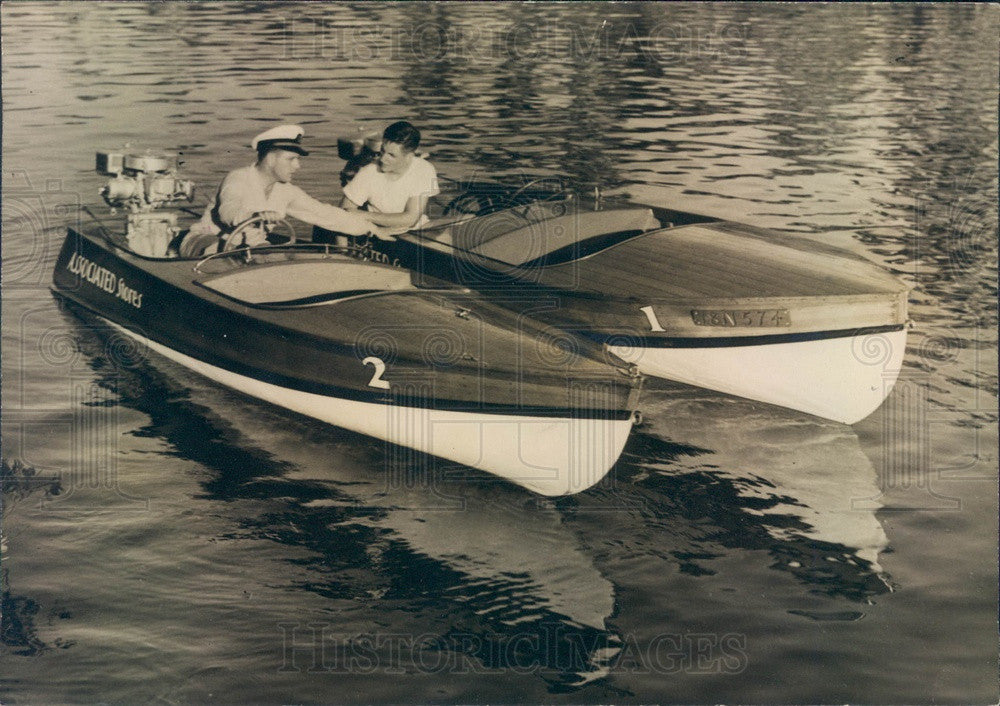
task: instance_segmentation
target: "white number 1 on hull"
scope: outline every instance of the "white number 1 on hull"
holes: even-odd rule
[[[652,306],[647,306],[639,308],[646,316],[653,332],[666,332],[660,325],[653,309]]]

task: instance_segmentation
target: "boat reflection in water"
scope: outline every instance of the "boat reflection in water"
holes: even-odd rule
[[[110,366],[107,353],[120,348],[106,339],[123,336],[86,313],[78,312],[81,342],[101,383],[117,391],[120,403],[152,417],[143,435],[160,436],[178,455],[197,462],[209,472],[202,484],[209,501],[264,503],[265,510],[231,518],[238,527],[226,539],[255,539],[284,544],[289,563],[306,568],[306,578],[290,586],[336,601],[350,600],[369,625],[381,625],[389,614],[405,614],[418,625],[413,634],[426,636],[433,624],[443,628],[425,650],[450,652],[452,663],[471,660],[477,670],[533,670],[557,690],[605,676],[620,643],[604,622],[614,611],[614,588],[580,549],[577,537],[565,527],[558,509],[531,493],[470,467],[450,475],[427,475],[423,455],[242,398],[147,350],[140,365]],[[393,666],[398,657],[388,648],[378,664]]]
[[[772,569],[790,573],[809,587],[810,592],[867,604],[874,596],[893,590],[878,558],[888,545],[886,533],[876,514],[882,506],[876,471],[851,428],[805,415],[790,418],[774,414],[757,403],[681,387],[666,394],[650,394],[653,413],[629,447],[622,467],[636,469],[635,484],[654,494],[646,507],[663,507],[696,518],[707,514],[715,528],[700,534],[699,544],[766,550],[773,559]],[[852,619],[861,615],[853,609],[845,612],[809,613],[815,619]],[[686,452],[662,458],[656,453],[667,437]],[[684,559],[688,571],[701,572],[698,557],[709,558],[714,553],[709,549]]]

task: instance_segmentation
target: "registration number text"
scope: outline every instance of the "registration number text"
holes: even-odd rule
[[[691,310],[691,316],[695,325],[704,326],[743,327],[767,327],[790,326],[791,322],[789,311],[785,309],[767,309],[765,310]]]

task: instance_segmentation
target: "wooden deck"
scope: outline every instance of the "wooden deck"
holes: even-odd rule
[[[786,297],[817,297],[899,293],[906,288],[894,276],[863,260],[848,258],[822,247],[812,248],[809,241],[796,248],[745,235],[712,224],[684,226],[652,233],[629,240],[581,260],[549,268],[540,277],[546,285],[566,286],[573,282],[577,288],[619,296],[655,301],[696,298],[727,299]]]

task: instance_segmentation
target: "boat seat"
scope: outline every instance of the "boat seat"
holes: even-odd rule
[[[409,271],[376,265],[347,258],[289,261],[252,265],[208,277],[198,283],[218,293],[247,304],[262,305],[294,304],[334,300],[362,292],[407,290],[414,289]]]
[[[537,221],[494,235],[484,229],[483,233],[467,233],[473,238],[479,237],[477,243],[467,248],[473,252],[508,264],[519,265],[538,259],[552,252],[591,238],[611,233],[636,231],[643,232],[658,229],[662,226],[649,208],[624,208],[604,211],[581,211]],[[481,237],[486,234],[493,236],[487,238]]]
[[[183,258],[195,258],[204,256],[213,253],[217,250],[219,242],[219,235],[210,233],[194,231],[192,230],[184,235],[176,246],[179,256]]]

